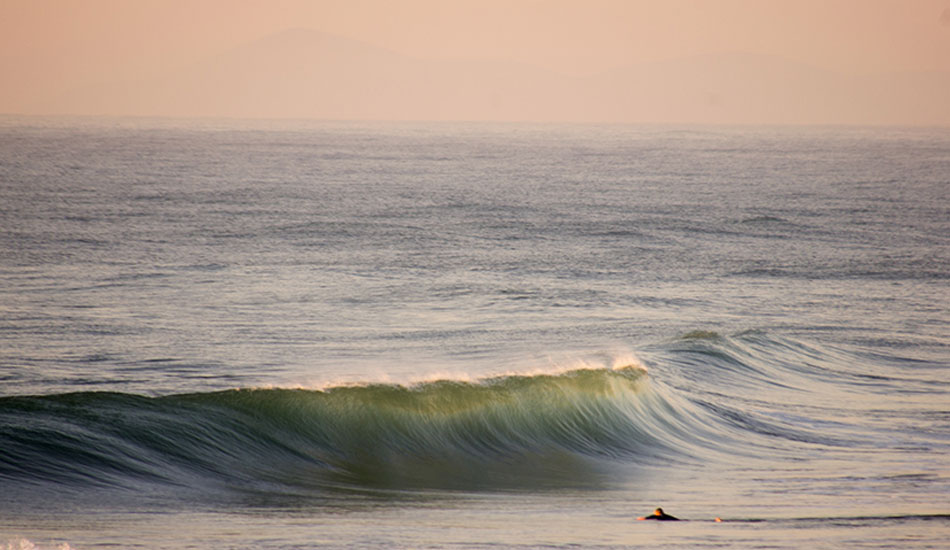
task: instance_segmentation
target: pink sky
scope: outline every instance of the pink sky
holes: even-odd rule
[[[918,71],[950,72],[950,0],[342,0],[3,0],[0,4],[0,68],[5,80],[0,96],[0,112],[41,111],[42,98],[54,92],[106,82],[149,78],[188,66],[242,44],[285,29],[302,27],[354,38],[410,56],[431,59],[480,59],[517,61],[572,75],[584,75],[624,66],[704,54],[740,52],[774,55],[835,72],[856,73]]]

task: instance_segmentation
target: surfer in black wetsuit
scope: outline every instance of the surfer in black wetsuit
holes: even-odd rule
[[[643,517],[636,518],[639,520],[647,520],[670,521],[679,521],[679,518],[669,515],[663,512],[662,508],[657,508],[652,515]]]

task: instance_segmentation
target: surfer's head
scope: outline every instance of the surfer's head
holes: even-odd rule
[[[653,514],[649,516],[642,517],[636,518],[639,520],[650,520],[671,521],[675,521],[679,519],[664,513],[663,508],[656,508]]]

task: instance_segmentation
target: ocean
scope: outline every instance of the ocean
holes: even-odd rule
[[[595,548],[946,548],[950,530],[950,128],[639,126],[472,123],[401,123],[8,117],[0,118],[0,549],[28,549]],[[636,521],[660,507],[684,522]]]

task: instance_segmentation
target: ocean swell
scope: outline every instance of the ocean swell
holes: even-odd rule
[[[442,380],[408,386],[389,384],[332,387],[324,390],[280,389],[246,389],[155,397],[103,392],[0,398],[0,481],[8,482],[130,487],[151,483],[179,486],[209,485],[249,487],[273,484],[319,488],[452,488],[563,485],[594,482],[600,465],[613,461],[635,462],[678,453],[662,435],[670,405],[652,390],[643,370],[637,366],[612,369],[581,369],[558,374],[501,376],[474,382]]]
[[[151,397],[122,393],[94,392],[0,398],[0,485],[150,489],[158,487],[289,492],[440,489],[529,489],[606,486],[637,481],[631,469],[744,461],[756,462],[875,450],[895,436],[877,427],[882,418],[902,418],[916,411],[918,400],[937,386],[936,372],[917,362],[894,357],[883,358],[756,332],[727,336],[697,330],[671,342],[639,352],[647,367],[585,368],[556,373],[507,375],[472,381],[445,379],[413,384],[340,385],[319,389],[244,389]],[[905,436],[920,441],[931,428],[922,424],[921,433]],[[888,395],[891,409],[881,408],[880,395]]]

